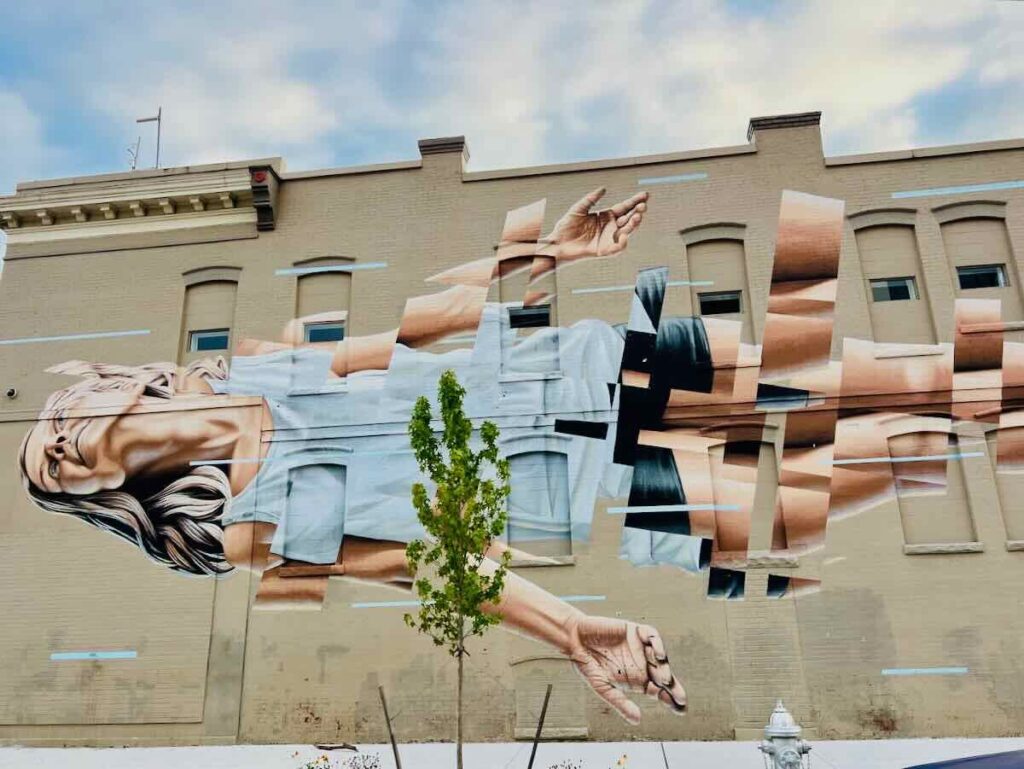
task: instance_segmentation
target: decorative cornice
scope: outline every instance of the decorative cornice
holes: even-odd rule
[[[756,132],[762,130],[789,128],[820,125],[821,111],[812,111],[814,112],[795,113],[770,116],[754,117],[750,119],[747,134],[747,139],[749,142]]]
[[[214,240],[255,237],[257,230],[274,228],[277,191],[277,173],[273,165],[232,164],[192,169],[172,169],[162,174],[147,172],[70,179],[62,182],[21,184],[14,195],[0,196],[0,225],[8,234],[8,258],[168,245],[201,239],[203,230]]]
[[[185,173],[156,178],[120,179],[109,181],[82,181],[62,186],[23,189],[11,196],[0,196],[0,216],[6,228],[45,227],[70,224],[87,224],[96,219],[111,219],[161,213],[168,216],[199,210],[224,208],[222,196],[237,196],[247,201],[251,199],[248,168],[223,172]]]
[[[276,174],[270,166],[258,166],[250,169],[250,178],[252,198],[252,202],[257,214],[257,230],[262,231],[274,230],[276,224],[275,209],[278,185],[278,180]]]

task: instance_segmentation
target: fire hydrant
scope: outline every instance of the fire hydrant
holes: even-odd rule
[[[800,738],[801,728],[779,699],[764,731],[765,737],[758,748],[765,755],[765,766],[769,769],[800,769],[804,766],[803,757],[808,754],[807,766],[810,767],[809,756],[812,747]],[[771,756],[771,764],[768,763]]]

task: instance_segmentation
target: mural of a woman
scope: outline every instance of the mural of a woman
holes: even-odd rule
[[[732,570],[747,559],[764,421],[761,399],[762,362],[775,352],[740,343],[740,323],[716,318],[657,318],[653,272],[641,273],[628,328],[587,320],[517,338],[505,306],[485,302],[491,283],[513,269],[528,269],[531,279],[523,304],[543,301],[542,275],[574,260],[619,255],[643,220],[649,198],[642,192],[604,211],[591,211],[604,192],[598,189],[581,199],[541,238],[542,207],[511,211],[496,255],[445,271],[433,279],[451,288],[408,301],[398,329],[326,345],[299,345],[289,331],[282,342],[243,340],[229,372],[220,360],[135,367],[72,362],[50,369],[81,380],[53,394],[21,447],[20,465],[27,494],[43,510],[72,515],[130,541],[154,560],[179,572],[216,576],[240,567],[263,573],[258,601],[322,600],[328,576],[295,576],[295,564],[329,566],[329,574],[408,588],[404,544],[423,535],[408,497],[417,473],[404,428],[417,395],[429,394],[441,371],[452,368],[467,389],[467,414],[497,420],[506,446],[540,461],[541,472],[520,483],[513,463],[515,548],[556,533],[587,536],[597,496],[630,497],[620,553],[637,564],[671,564],[696,573],[709,566]],[[803,393],[787,415],[773,548],[799,554],[824,546],[825,519],[858,512],[893,496],[897,487],[916,493],[943,492],[954,410],[943,392],[990,383],[1003,358],[955,368],[954,344],[932,357],[878,355],[871,341],[845,340],[842,362],[828,360],[831,326],[819,328],[815,344],[805,348],[795,320],[774,342],[787,350],[786,398]],[[505,626],[546,643],[570,657],[593,689],[633,723],[641,713],[623,690],[641,691],[682,713],[686,694],[669,667],[664,642],[653,627],[588,615],[522,578],[511,574],[499,607]],[[999,464],[1019,462],[1021,412],[1000,416]],[[878,392],[914,395],[906,411],[889,413],[863,406],[863,397]],[[557,430],[557,421],[607,424],[607,441]],[[474,347],[442,353],[423,350],[441,339],[475,333]],[[912,459],[898,471],[890,470],[889,455]],[[624,443],[632,447],[625,463],[616,455]],[[1018,347],[1008,347],[1007,360],[1020,358]],[[495,558],[510,546],[495,542]]]
[[[322,597],[327,577],[276,576],[285,561],[336,565],[330,573],[397,586],[410,584],[403,546],[419,529],[408,498],[410,483],[404,428],[384,436],[359,436],[320,428],[368,421],[405,425],[413,397],[432,386],[440,369],[462,367],[479,403],[490,403],[499,393],[480,391],[496,384],[492,363],[536,361],[545,345],[536,334],[495,359],[485,354],[511,340],[506,333],[468,350],[438,355],[415,350],[442,337],[476,329],[502,332],[501,313],[484,303],[487,287],[461,284],[448,290],[409,301],[400,329],[388,333],[350,338],[329,347],[246,341],[239,346],[230,375],[221,361],[200,361],[186,368],[164,363],[137,367],[72,362],[50,369],[82,379],[52,395],[22,445],[19,462],[27,495],[44,511],[72,515],[134,543],[153,560],[188,575],[219,575],[240,567],[263,572],[261,598],[290,601]],[[654,628],[618,619],[592,617],[513,573],[497,608],[505,626],[547,643],[570,658],[593,689],[632,723],[640,719],[640,709],[623,692],[640,691],[683,713],[686,693],[670,668],[663,640]],[[546,257],[557,260],[618,254],[642,220],[647,196],[643,192],[606,211],[589,211],[601,194],[598,190],[573,207],[545,240]],[[617,376],[617,336],[607,325],[585,322],[572,329],[555,329],[563,366],[585,368],[584,360],[595,345],[610,345],[612,368],[586,385],[579,382],[539,394],[541,406],[554,398],[579,414],[610,409],[606,384]],[[536,392],[512,397],[511,415],[536,407]],[[492,554],[498,557],[508,545],[495,542]]]

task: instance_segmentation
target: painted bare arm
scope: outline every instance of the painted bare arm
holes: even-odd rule
[[[484,610],[502,615],[503,626],[545,643],[570,658],[592,689],[631,722],[639,722],[640,710],[621,689],[628,688],[657,698],[677,712],[685,711],[685,691],[670,669],[663,641],[655,628],[618,619],[590,616],[515,573],[507,573],[501,602]],[[278,559],[268,552],[274,526],[262,523],[229,525],[225,530],[225,551],[231,564],[258,572],[267,569],[257,594],[267,603],[279,605],[316,604],[323,600],[328,576],[280,577]],[[337,560],[346,578],[364,580],[395,587],[409,587],[411,583],[403,544],[347,537]],[[483,573],[493,573],[507,546],[499,542],[492,545],[480,568]],[[526,556],[513,549],[514,557]]]
[[[486,296],[486,290],[471,286],[454,286],[449,289],[433,294],[412,298],[407,301],[400,328],[363,336],[353,336],[332,344],[299,344],[248,339],[243,340],[236,346],[236,354],[240,356],[258,355],[304,347],[333,350],[331,369],[336,376],[343,377],[358,370],[387,370],[396,341],[411,347],[425,346],[449,335],[469,332],[477,329]]]
[[[554,267],[587,258],[615,256],[625,250],[630,236],[642,223],[649,196],[648,192],[639,192],[607,209],[592,211],[607,191],[603,187],[599,187],[578,200],[556,223],[549,234],[537,241],[535,256],[550,257]],[[460,265],[428,278],[432,282],[457,285],[489,286],[498,276],[498,256],[494,255]],[[540,276],[531,272],[531,282]]]

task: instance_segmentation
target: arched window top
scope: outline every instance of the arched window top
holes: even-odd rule
[[[915,226],[917,209],[909,208],[891,207],[865,210],[848,216],[848,220],[855,231],[873,227],[886,226]]]
[[[717,222],[686,228],[680,231],[684,244],[689,246],[704,242],[725,240],[743,242],[745,238],[746,225],[733,222]]]
[[[966,219],[1006,219],[1006,201],[969,201],[942,205],[931,209],[938,223],[943,224]]]
[[[355,261],[353,257],[338,255],[330,255],[307,258],[293,262],[293,267],[309,267],[322,266],[345,265],[351,264]]]
[[[572,441],[570,437],[561,434],[539,435],[524,434],[524,435],[503,436],[499,437],[499,445],[502,453],[507,457],[530,452],[548,452],[568,454]]]
[[[219,282],[225,282],[238,283],[241,275],[241,268],[235,267],[205,267],[186,271],[183,275],[183,280],[186,286],[191,286],[204,283]]]

